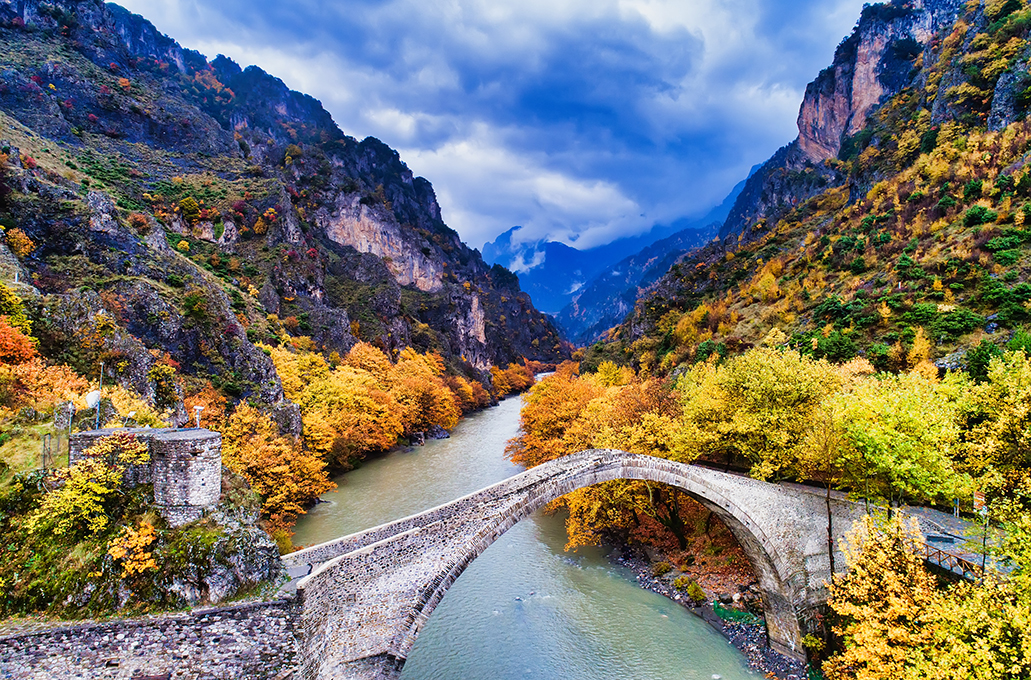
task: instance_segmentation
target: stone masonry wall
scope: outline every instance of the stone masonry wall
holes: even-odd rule
[[[200,518],[205,510],[217,506],[221,493],[221,435],[207,430],[176,430],[158,433],[150,442],[152,475],[155,502],[161,509],[162,514],[174,527]]]
[[[835,498],[830,505],[832,543],[829,547],[826,499],[810,490],[790,488],[656,458],[615,451],[588,451],[544,464],[488,488],[426,512],[289,555],[283,560],[293,573],[312,571],[297,585],[302,601],[303,648],[300,664],[304,680],[395,679],[420,630],[445,593],[470,562],[513,525],[557,497],[582,487],[615,479],[640,479],[676,485],[719,515],[742,544],[759,576],[770,639],[776,650],[796,656],[804,654],[800,642],[815,608],[826,598],[825,582],[830,576],[830,547],[838,570],[845,565],[836,543],[862,513],[859,505]]]
[[[280,600],[274,602],[232,606],[152,618],[86,624],[0,639],[0,678],[7,680],[126,680],[143,677],[177,680],[282,680],[290,678],[296,662],[297,648],[296,601]]]

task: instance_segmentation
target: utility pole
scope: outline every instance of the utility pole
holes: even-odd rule
[[[95,429],[100,430],[100,424],[102,405],[103,369],[104,365],[101,361],[100,366],[99,387],[98,391],[100,395],[97,404],[96,425]]]

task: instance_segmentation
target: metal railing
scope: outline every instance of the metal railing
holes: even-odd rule
[[[981,565],[976,564],[964,558],[925,544],[925,561],[970,580],[977,580],[983,577],[983,571]]]

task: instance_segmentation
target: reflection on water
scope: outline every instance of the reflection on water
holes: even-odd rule
[[[637,587],[630,573],[611,566],[598,549],[564,553],[565,536],[562,519],[538,514],[514,527],[471,564],[446,595],[417,640],[403,672],[403,680],[458,680],[534,678],[572,680],[669,680],[755,679],[739,653],[705,623],[665,598]],[[331,502],[320,505],[298,522],[295,544],[312,544],[381,524],[449,501],[520,472],[504,458],[504,443],[517,433],[521,400],[514,398],[462,421],[449,438],[377,459],[336,480],[340,487],[322,497]]]

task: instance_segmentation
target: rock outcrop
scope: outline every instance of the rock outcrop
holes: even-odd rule
[[[773,225],[783,214],[843,179],[831,163],[842,153],[844,144],[866,128],[870,117],[882,103],[920,80],[926,51],[932,42],[955,23],[964,3],[959,0],[913,0],[866,6],[853,32],[837,48],[832,65],[824,70],[807,87],[798,118],[798,138],[780,150],[750,178],[719,234],[729,251],[759,235],[767,224]]]

